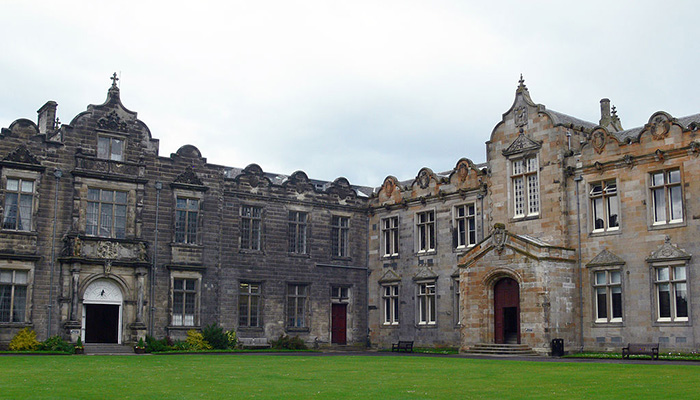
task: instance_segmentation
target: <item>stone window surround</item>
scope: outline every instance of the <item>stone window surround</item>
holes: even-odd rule
[[[621,264],[613,266],[591,268],[590,273],[591,290],[592,295],[591,300],[593,320],[595,325],[604,326],[622,326],[624,321],[624,295],[625,291],[624,284],[624,272]],[[612,304],[611,287],[619,287],[621,291],[621,317],[617,318],[612,318]],[[598,318],[597,288],[606,288],[606,306],[607,316],[605,320]],[[616,271],[620,273],[620,283],[610,283],[610,273]],[[606,283],[602,284],[597,284],[596,279],[596,273],[605,272]]]
[[[456,240],[454,244],[455,250],[464,250],[473,247],[478,241],[478,230],[479,228],[477,218],[477,209],[476,202],[473,201],[467,202],[456,204],[452,208],[452,219],[453,229],[455,230]],[[459,219],[465,219],[465,239],[466,243],[460,245]],[[458,215],[458,208],[465,206],[467,207],[472,206],[474,210],[473,214],[460,217]],[[469,219],[473,219],[474,233],[474,241],[472,242],[469,237],[469,227],[466,223]]]
[[[529,152],[520,153],[508,157],[507,167],[508,169],[508,199],[509,215],[511,215],[513,220],[523,220],[536,219],[540,217],[541,210],[540,169],[539,154],[535,151],[527,151]],[[530,196],[528,190],[527,179],[523,179],[523,202],[526,212],[520,215],[516,214],[516,200],[514,190],[514,179],[513,166],[514,162],[521,161],[525,162],[526,166],[526,160],[534,158],[536,161],[536,171],[532,172],[524,172],[521,174],[517,174],[517,177],[526,177],[534,174],[537,178],[537,202],[538,210],[535,212],[529,212],[529,200]]]
[[[5,200],[5,193],[7,185],[7,179],[20,179],[34,182],[33,189],[33,198],[31,222],[31,228],[27,230],[6,229],[2,228],[2,232],[16,232],[21,233],[36,232],[36,217],[39,205],[39,190],[41,173],[36,171],[22,170],[6,167],[2,167],[2,181],[0,182],[3,196],[1,204],[3,205],[2,215],[3,227],[4,225],[4,215],[6,211],[4,208]]]
[[[264,248],[263,238],[264,238],[263,232],[265,208],[262,204],[244,203],[239,206],[240,227],[239,225],[239,249],[244,252],[262,252]],[[243,219],[247,219],[251,221],[251,228],[249,228],[252,236],[252,223],[255,219],[259,222],[258,231],[258,245],[256,249],[255,246],[243,247],[243,234],[244,236],[243,223]],[[246,207],[252,210],[257,208],[261,211],[259,217],[247,216],[243,216],[243,211]]]
[[[171,271],[170,278],[170,303],[169,312],[170,322],[169,329],[175,328],[176,329],[197,329],[201,323],[200,311],[202,287],[202,277],[200,272],[190,271]],[[175,279],[180,279],[195,280],[195,302],[194,321],[194,325],[175,325],[172,323],[174,310],[174,283]]]
[[[438,242],[437,237],[438,230],[437,221],[437,211],[434,207],[432,208],[423,209],[414,213],[414,253],[417,255],[428,255],[435,254],[437,251]],[[422,248],[421,243],[421,228],[425,228],[426,240],[426,248]],[[428,215],[432,214],[432,220],[428,220],[424,222],[419,221],[422,214]],[[432,248],[429,246],[432,238]]]
[[[397,213],[380,218],[380,236],[379,240],[380,244],[380,257],[383,259],[398,258],[400,253],[400,228],[401,218]],[[386,253],[387,239],[388,237],[390,237],[394,248],[391,250],[396,250],[396,252]],[[385,227],[385,221],[389,222],[390,227]],[[391,225],[390,221],[396,221],[395,226]],[[392,234],[395,233],[395,236]]]
[[[95,154],[97,158],[105,160],[116,161],[120,162],[124,161],[125,157],[124,158],[126,147],[126,136],[119,135],[113,134],[109,134],[99,133],[96,137],[96,141]],[[100,154],[100,142],[106,139],[108,145],[106,158],[104,154]],[[113,145],[113,141],[121,141],[121,154],[118,154],[112,151]]]
[[[330,236],[332,253],[331,257],[335,259],[340,259],[347,260],[351,259],[350,254],[350,234],[351,214],[334,212],[331,216],[331,229]],[[334,253],[332,249],[342,249],[341,254]],[[338,218],[339,225],[333,224],[335,218]],[[343,219],[347,222],[344,227],[341,222]],[[342,245],[344,241],[344,247]]]
[[[118,191],[127,192],[126,228],[126,239],[135,236],[137,222],[135,218],[136,212],[136,201],[138,184],[128,182],[112,181],[108,181],[100,179],[81,177],[79,182],[77,179],[74,184],[77,190],[81,193],[80,200],[80,210],[84,211],[79,213],[79,226],[85,229],[87,222],[87,217],[86,213],[88,200],[88,189],[96,189]],[[74,209],[74,212],[78,211]]]
[[[0,262],[0,270],[22,271],[27,272],[26,293],[25,306],[24,321],[12,322],[0,322],[0,326],[23,326],[31,324],[33,291],[34,275],[34,265],[31,263],[13,260],[11,264],[4,260]]]
[[[307,208],[289,207],[287,209],[288,216],[286,221],[287,229],[287,253],[293,256],[306,257],[310,257],[310,247],[309,239],[311,236],[311,213]],[[291,224],[295,224],[295,239],[300,224],[297,217],[294,222],[289,220],[289,215],[292,213],[303,213],[306,215],[305,220],[302,224],[304,228],[304,236],[303,249],[299,249],[296,243],[293,249],[291,243],[292,235]]]
[[[381,327],[398,327],[400,323],[399,313],[400,315],[400,294],[401,290],[400,286],[400,282],[396,281],[397,282],[386,282],[380,284],[381,296],[382,301],[381,304]],[[389,312],[389,318],[387,321],[387,309]],[[386,288],[390,288],[388,295],[387,293]]]
[[[691,281],[690,270],[686,261],[671,261],[664,263],[652,263],[650,266],[650,274],[652,297],[651,295],[652,309],[652,319],[655,326],[678,325],[691,325],[692,305],[690,299],[692,299],[691,294],[692,289],[689,283]],[[657,279],[657,270],[660,268],[668,268],[670,274],[674,274],[674,267],[685,267],[685,278],[681,280],[676,279],[674,275],[669,276],[668,284],[673,287],[674,283],[682,282],[686,284],[686,298],[690,300],[687,301],[687,317],[679,317],[675,316],[676,312],[675,288],[669,290],[671,295],[670,302],[671,318],[664,318],[660,317],[659,300],[659,295]]]
[[[648,227],[650,230],[683,227],[687,225],[686,210],[684,184],[684,173],[682,165],[665,168],[649,170],[646,177],[646,185],[647,183],[646,196]],[[680,183],[676,186],[679,186],[681,191],[682,216],[682,220],[669,220],[669,201],[667,188],[677,184],[668,184],[666,180],[668,176],[668,172],[678,170],[680,173]],[[664,187],[665,194],[666,222],[655,222],[654,212],[655,206],[652,191],[652,175],[663,171],[665,182]],[[660,185],[656,187],[662,187]]]
[[[204,192],[196,190],[191,190],[173,187],[172,192],[172,199],[173,203],[172,210],[172,215],[173,221],[171,243],[177,246],[194,246],[198,247],[201,246],[201,235],[203,224],[203,212]],[[178,198],[183,198],[187,199],[198,200],[198,209],[196,233],[197,238],[194,243],[188,243],[187,241],[181,242],[176,241],[177,205],[176,207]]]
[[[610,178],[597,179],[588,183],[587,187],[588,191],[587,197],[588,215],[587,222],[589,225],[589,231],[591,235],[617,234],[621,233],[622,211],[620,200],[620,196],[619,185],[616,177],[608,177]],[[603,198],[604,228],[596,229],[595,226],[594,199]],[[609,212],[610,212],[607,200],[613,198],[614,196],[617,208],[617,227],[609,227]],[[616,191],[614,195],[609,195],[605,193],[605,185],[613,182],[616,186]],[[599,195],[591,195],[591,192],[594,186],[599,184],[603,186],[603,192]]]
[[[433,327],[437,327],[437,279],[430,279],[428,280],[423,280],[415,281],[416,289],[416,326],[420,328]],[[425,302],[426,316],[423,315],[423,302]],[[425,288],[425,292],[421,292],[423,288]],[[432,286],[432,292],[429,290]]]
[[[285,293],[285,331],[290,332],[308,332],[310,328],[311,311],[310,310],[310,301],[311,284],[307,282],[286,282]],[[304,320],[302,326],[294,326],[290,325],[290,315],[289,313],[290,301],[290,300],[295,299],[295,313],[294,317],[296,322],[298,318],[298,303],[296,299],[303,299],[304,303],[303,306]],[[297,288],[304,287],[306,292],[302,295],[298,295],[298,289],[295,289],[295,293],[291,293],[290,290],[293,287]]]
[[[239,291],[238,302],[239,300],[238,309],[239,314],[238,319],[238,327],[252,330],[264,328],[262,311],[263,309],[263,284],[259,281],[254,281],[240,280],[238,285]],[[241,324],[241,298],[245,296],[248,298],[248,313],[247,317],[248,323],[244,325]],[[253,296],[257,298],[257,324],[253,325],[250,324],[250,315],[252,312],[250,305],[250,300]],[[258,289],[256,293],[250,290],[250,285],[257,285]],[[243,293],[242,288],[243,285],[249,285],[248,291]]]

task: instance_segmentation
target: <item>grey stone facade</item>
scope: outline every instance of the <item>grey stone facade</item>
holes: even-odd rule
[[[55,126],[56,103],[49,102],[39,110],[38,124],[22,118],[1,131],[0,144],[3,226],[0,232],[0,266],[3,307],[0,311],[0,342],[6,343],[21,327],[33,327],[39,335],[60,334],[75,340],[79,334],[107,329],[121,342],[131,342],[147,333],[182,338],[188,330],[216,322],[244,337],[276,338],[283,333],[301,336],[307,343],[322,346],[336,342],[384,348],[399,340],[414,340],[416,346],[459,347],[465,351],[480,343],[523,343],[544,354],[553,339],[563,338],[566,350],[613,350],[628,342],[660,342],[662,349],[697,350],[700,343],[697,244],[700,167],[700,114],[679,118],[657,111],[643,127],[625,130],[607,98],[601,101],[601,121],[586,122],[534,103],[521,79],[512,105],[494,128],[486,146],[487,162],[479,165],[461,158],[452,170],[438,173],[423,167],[413,180],[400,181],[391,175],[376,189],[351,186],[343,177],[331,182],[314,181],[299,171],[288,176],[267,173],[254,163],[243,169],[209,164],[196,148],[187,144],[169,157],[162,157],[147,126],[121,104],[118,87],[112,86],[105,104],[91,106],[67,125]],[[90,318],[96,312],[109,317]]]

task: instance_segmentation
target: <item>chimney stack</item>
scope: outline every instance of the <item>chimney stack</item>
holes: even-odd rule
[[[611,122],[612,121],[611,116],[610,104],[610,100],[606,98],[600,99],[601,116],[600,120],[599,125],[603,127],[607,127]]]
[[[55,130],[55,126],[57,105],[55,101],[48,101],[37,111],[38,115],[38,125],[40,133],[45,134],[53,132]]]

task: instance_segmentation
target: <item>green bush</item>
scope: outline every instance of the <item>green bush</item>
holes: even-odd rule
[[[171,345],[171,350],[181,351],[185,351],[190,350],[190,346],[187,342],[178,340],[178,341],[173,342],[172,347]]]
[[[227,337],[228,344],[228,348],[233,349],[237,347],[238,341],[236,332],[234,330],[230,330],[225,332],[225,333]]]
[[[38,350],[50,351],[74,353],[74,345],[64,340],[60,336],[56,335],[51,337],[47,339],[39,345]]]
[[[36,332],[27,327],[18,332],[11,341],[9,345],[9,350],[14,351],[30,351],[39,349],[40,344],[36,338]]]
[[[276,340],[272,340],[270,343],[273,349],[278,349],[301,350],[304,350],[308,348],[301,338],[297,336],[292,337],[283,334]]]
[[[212,349],[226,349],[229,347],[229,343],[228,338],[223,328],[216,324],[211,324],[202,329],[202,333],[204,340],[210,344]]]
[[[170,350],[170,346],[168,344],[168,339],[166,338],[158,340],[153,337],[149,335],[146,335],[146,352],[161,352],[165,351]]]
[[[204,338],[203,334],[195,330],[188,330],[187,335],[186,342],[190,350],[198,351],[199,350],[209,350],[213,348]]]

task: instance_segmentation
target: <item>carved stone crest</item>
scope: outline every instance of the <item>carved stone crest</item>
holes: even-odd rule
[[[99,258],[110,259],[114,259],[118,257],[119,253],[120,244],[116,242],[105,241],[101,241],[97,246],[96,253]]]
[[[423,189],[427,188],[429,186],[431,178],[431,174],[429,170],[425,169],[422,169],[419,173],[416,179],[417,182],[419,186]]]
[[[99,128],[109,130],[123,132],[127,132],[127,123],[121,120],[119,116],[116,111],[112,111],[106,115],[98,120],[97,124]]]
[[[670,237],[666,235],[664,244],[662,245],[647,258],[647,262],[654,262],[676,260],[687,260],[691,258],[691,255],[681,249],[677,245],[670,243]]]
[[[530,150],[537,150],[542,147],[540,144],[528,138],[525,134],[521,132],[511,145],[505,150],[501,153],[506,156],[510,155],[524,152]]]
[[[602,130],[597,130],[592,134],[591,141],[593,147],[596,153],[601,154],[603,151],[606,145],[605,134]]]
[[[653,118],[650,128],[650,133],[654,139],[659,140],[666,138],[670,130],[670,122],[667,116],[662,114],[660,114]]]
[[[499,253],[501,253],[505,246],[505,243],[507,238],[507,234],[505,229],[505,225],[501,223],[495,223],[494,226],[494,232],[492,237],[492,241],[494,246]]]
[[[382,190],[386,196],[391,196],[393,192],[396,187],[395,179],[391,177],[387,177],[384,182],[383,187],[382,185]]]
[[[519,127],[527,125],[528,121],[528,111],[526,106],[521,106],[514,109],[514,119],[515,125]]]
[[[203,182],[201,180],[197,175],[194,170],[194,168],[190,166],[186,170],[176,177],[175,181],[173,182],[194,185],[203,186]]]

